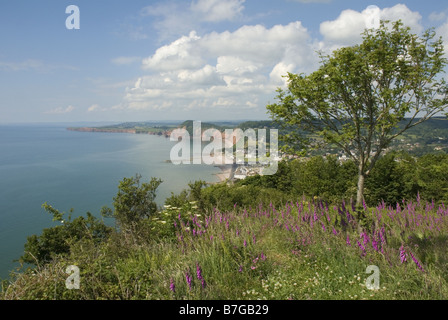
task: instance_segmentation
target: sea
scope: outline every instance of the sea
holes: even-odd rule
[[[68,212],[73,209],[72,218],[91,212],[94,216],[101,217],[100,210],[102,206],[112,207],[113,197],[117,194],[119,182],[125,177],[130,177],[140,174],[144,183],[155,177],[162,179],[163,183],[159,186],[156,199],[157,205],[162,206],[166,198],[187,188],[189,182],[200,180],[213,183],[218,181],[216,174],[222,172],[218,167],[209,165],[187,164],[175,165],[169,162],[171,148],[176,144],[163,136],[140,134],[68,131],[66,124],[9,124],[0,126],[0,279],[6,279],[13,270],[20,266],[16,260],[22,255],[27,237],[34,234],[39,235],[43,229],[56,225],[51,216],[42,209],[42,204],[46,202],[61,212]]]

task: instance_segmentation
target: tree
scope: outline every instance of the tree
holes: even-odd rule
[[[362,205],[365,180],[381,155],[394,139],[405,131],[446,110],[447,106],[448,88],[446,82],[440,75],[444,70],[447,61],[444,57],[444,49],[442,39],[435,39],[435,32],[429,29],[420,37],[410,32],[410,28],[404,27],[401,21],[394,22],[382,21],[379,28],[364,30],[362,44],[336,50],[330,55],[321,55],[321,67],[309,75],[288,73],[288,90],[278,89],[278,102],[267,106],[268,111],[273,119],[284,127],[293,130],[282,136],[283,140],[300,152],[319,148],[326,144],[336,146],[344,151],[347,156],[353,159],[358,169],[357,195],[356,200],[357,206]]]
[[[162,180],[152,177],[149,183],[140,183],[141,175],[136,175],[135,177],[125,178],[119,183],[117,196],[116,194],[113,200],[114,211],[106,207],[102,207],[102,214],[105,216],[111,216],[115,218],[121,228],[135,227],[135,224],[157,212],[157,205],[154,200],[156,196],[156,191]]]
[[[101,221],[95,217],[89,212],[86,213],[86,217],[81,216],[71,220],[72,209],[67,218],[64,218],[65,213],[59,211],[45,202],[42,206],[49,214],[53,215],[53,220],[62,224],[43,229],[42,234],[38,236],[34,235],[27,237],[27,241],[24,246],[24,255],[18,260],[25,263],[38,265],[42,265],[51,261],[55,255],[60,255],[69,254],[71,250],[71,245],[83,239],[87,239],[96,245],[106,240],[112,232],[112,228],[107,226]]]

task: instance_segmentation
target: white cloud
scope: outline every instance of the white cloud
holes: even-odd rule
[[[149,73],[136,80],[133,86],[127,88],[124,103],[129,109],[138,110],[163,109],[174,107],[189,110],[207,106],[211,108],[247,109],[255,107],[262,96],[271,98],[278,85],[284,85],[280,73],[295,72],[299,66],[305,69],[311,65],[313,60],[309,53],[312,48],[307,30],[298,21],[285,25],[278,25],[268,28],[260,25],[244,26],[232,32],[228,31],[220,33],[214,32],[199,37],[195,32],[190,32],[188,36],[183,36],[169,44],[161,47],[151,56],[143,60],[142,68]]]
[[[315,51],[320,49],[327,51],[341,46],[359,43],[362,39],[361,34],[366,27],[367,9],[360,12],[352,10],[344,10],[335,20],[322,22],[320,30],[324,40],[312,39],[307,29],[298,21],[283,25],[276,25],[269,28],[261,25],[245,25],[234,31],[212,32],[199,35],[194,31],[179,37],[154,51],[150,56],[142,60],[142,67],[145,73],[126,88],[126,94],[119,109],[142,110],[170,110],[174,112],[209,109],[218,109],[224,112],[237,114],[248,110],[262,112],[267,104],[274,99],[276,88],[286,86],[286,73],[309,73],[317,69],[319,59]],[[414,30],[422,31],[420,13],[411,11],[403,4],[381,10],[381,18],[394,20],[398,17]],[[195,1],[192,6],[197,11],[200,5],[204,12],[212,9],[217,1]],[[439,30],[448,34],[448,21],[445,27]],[[244,1],[232,1],[241,5]],[[235,17],[238,10],[233,10]]]
[[[131,57],[119,57],[112,59],[111,60],[112,63],[116,65],[129,65],[141,61],[141,59],[142,58],[133,56]]]
[[[72,111],[76,108],[70,105],[66,108],[60,107],[55,108],[55,109],[44,112],[47,114],[64,114],[72,112]]]
[[[361,12],[349,9],[342,12],[336,20],[322,22],[320,26],[320,32],[324,38],[324,43],[320,44],[321,49],[326,48],[326,51],[331,51],[339,47],[350,45],[353,45],[362,41],[362,32],[367,28],[368,15],[367,8]],[[398,4],[390,8],[385,8],[380,11],[380,19],[394,21],[401,19],[405,25],[411,27],[411,31],[418,34],[422,32],[423,28],[421,24],[421,15],[417,12],[411,11],[405,4]]]
[[[243,4],[246,0],[198,0],[191,3],[191,10],[196,13],[199,13],[203,21],[216,22],[227,20],[233,20],[237,17],[241,15],[244,8]]]
[[[181,1],[177,2],[169,1],[148,6],[142,9],[140,13],[142,17],[149,16],[153,16],[152,22],[154,27],[158,32],[159,38],[164,41],[171,40],[178,38],[187,30],[201,30],[203,22],[214,23],[218,23],[226,21],[233,21],[243,16],[244,6],[245,0],[194,0],[192,1]]]
[[[413,32],[419,34],[423,31],[423,27],[421,23],[422,16],[418,12],[412,11],[404,4],[398,4],[393,7],[389,8],[384,8],[381,12],[381,19],[387,20],[394,21],[401,19],[405,25],[410,27]]]
[[[429,20],[432,21],[441,21],[445,19],[446,17],[446,12],[442,12],[444,11],[440,12],[432,12],[429,16]]]
[[[442,37],[444,44],[445,53],[445,57],[448,57],[448,18],[443,24],[436,29],[437,36]]]
[[[344,10],[336,20],[323,22],[320,26],[320,31],[323,36],[325,41],[332,42],[336,42],[344,44],[353,44],[357,42],[361,39],[360,33],[362,32],[365,27],[365,21],[363,16],[360,12],[349,9],[348,10]]]
[[[88,112],[94,112],[99,111],[103,112],[108,110],[109,109],[99,106],[101,105],[95,104],[91,106],[90,106],[87,111]]]
[[[182,69],[191,69],[196,68],[202,65],[204,61],[195,50],[197,41],[200,39],[193,30],[188,36],[184,36],[171,43],[170,45],[166,45],[156,50],[155,54],[152,56],[143,60],[143,68],[161,71],[165,70]]]

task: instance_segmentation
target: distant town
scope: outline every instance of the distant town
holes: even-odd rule
[[[404,151],[412,155],[417,156],[427,153],[448,153],[448,120],[444,117],[436,117],[425,122],[420,125],[410,129],[396,139],[389,147],[385,149],[383,154],[393,151]],[[119,124],[100,127],[70,127],[66,129],[73,131],[90,132],[128,133],[135,134],[149,134],[169,138],[173,130],[179,128],[185,128],[192,134],[192,120],[181,122],[128,122]],[[202,123],[202,130],[206,130],[212,128],[222,131],[226,128],[239,128],[243,130],[251,129],[277,129],[281,130],[278,125],[271,121],[257,121],[235,122],[228,122]],[[251,155],[247,155],[245,164],[225,165],[219,166],[223,168],[231,168],[228,181],[242,180],[249,176],[262,175],[262,171],[265,166],[255,162],[248,161]],[[351,159],[345,152],[335,147],[327,146],[327,147],[317,150],[311,152],[305,156],[300,156],[279,151],[276,161],[298,159],[305,161],[312,156],[319,155],[325,157],[332,156],[336,156],[339,161],[343,162]]]

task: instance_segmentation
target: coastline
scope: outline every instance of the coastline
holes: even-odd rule
[[[220,171],[222,172],[214,174],[218,177],[219,181],[215,183],[221,183],[226,181],[230,182],[233,181],[234,174],[236,169],[239,166],[236,164],[229,164],[227,165],[219,165],[215,167],[218,167],[222,170]]]
[[[220,173],[213,174],[218,177],[219,181],[215,183],[220,183],[225,181],[229,179],[231,179],[230,178],[232,171],[232,167],[228,166],[220,166],[218,167],[222,170],[221,171]]]

